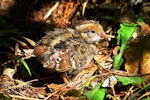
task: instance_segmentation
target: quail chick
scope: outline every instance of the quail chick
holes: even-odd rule
[[[89,20],[91,21],[83,21],[82,24],[76,26],[75,29],[70,28],[62,29],[55,29],[52,31],[47,32],[46,36],[45,36],[39,41],[35,47],[35,48],[34,52],[39,61],[43,64],[43,67],[47,69],[50,73],[57,72],[67,72],[67,75],[71,78],[73,77],[89,64],[92,59],[93,59],[94,55],[98,54],[98,51],[95,45],[94,44],[95,42],[99,42],[104,36],[104,32],[102,26],[97,22],[93,21]]]

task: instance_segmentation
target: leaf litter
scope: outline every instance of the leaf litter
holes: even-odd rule
[[[127,7],[122,5],[127,4],[127,1],[119,2],[115,2],[106,0],[105,2],[95,0],[89,1],[89,0],[80,2],[82,1],[77,0],[75,1],[71,0],[67,1],[65,0],[61,0],[61,2],[55,2],[53,1],[46,4],[50,6],[42,5],[41,9],[37,10],[33,9],[40,1],[36,0],[29,6],[28,14],[27,18],[33,21],[40,21],[48,24],[45,28],[49,29],[53,26],[60,28],[68,27],[69,26],[73,27],[78,21],[82,21],[81,19],[94,19],[102,22],[103,26],[106,31],[108,37],[108,41],[103,42],[97,45],[99,50],[99,55],[96,55],[89,65],[79,73],[72,79],[68,85],[64,84],[58,74],[48,75],[43,71],[38,71],[42,68],[36,67],[40,65],[31,63],[37,61],[32,53],[33,48],[27,45],[24,47],[15,40],[15,45],[11,46],[13,53],[11,54],[8,52],[0,52],[2,54],[9,58],[6,62],[2,62],[0,72],[1,72],[0,81],[0,98],[4,99],[5,97],[9,100],[22,100],[20,99],[37,100],[41,99],[44,100],[87,100],[91,100],[118,99],[122,100],[131,99],[131,100],[136,99],[148,98],[149,88],[149,84],[147,84],[150,80],[149,61],[149,52],[150,54],[149,45],[149,36],[150,30],[147,13],[148,11],[141,7],[145,16],[143,17],[145,20],[141,22],[136,23],[136,20],[132,21],[135,14],[131,15],[134,9],[128,9],[131,13],[127,12]],[[117,69],[113,68],[115,56],[120,50],[116,44],[117,40],[117,35],[121,33],[116,31],[119,30],[119,26],[124,22],[128,22],[130,26],[133,22],[139,25],[138,30],[136,30],[138,37],[132,38],[130,35],[126,42],[125,40],[126,45],[121,55],[124,60]],[[0,10],[3,14],[7,14],[7,8],[5,0],[1,3],[2,9]],[[120,21],[115,21],[120,13]],[[33,41],[28,43],[35,45]],[[20,46],[16,48],[16,43],[20,45]],[[138,3],[132,2],[134,6]],[[128,29],[128,31],[125,36],[130,33]],[[112,13],[115,15],[112,18]],[[124,32],[127,29],[123,29]],[[21,65],[23,64],[26,68]],[[31,72],[32,76],[29,75]],[[144,4],[148,2],[143,2]],[[13,2],[11,5],[15,3]],[[23,36],[25,39],[27,38]],[[23,41],[19,41],[23,43]],[[14,54],[14,52],[18,52]],[[146,84],[145,86],[143,82]],[[127,15],[129,16],[122,16]],[[121,38],[125,39],[124,37]]]

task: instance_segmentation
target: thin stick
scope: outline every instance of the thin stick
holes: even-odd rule
[[[56,3],[46,14],[43,19],[46,20],[51,14],[58,6],[59,4],[59,2],[56,2]]]

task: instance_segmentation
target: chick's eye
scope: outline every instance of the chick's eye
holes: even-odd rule
[[[87,34],[87,32],[82,32],[81,34],[82,36],[86,36]]]
[[[94,33],[96,32],[92,30],[92,31],[89,32]]]

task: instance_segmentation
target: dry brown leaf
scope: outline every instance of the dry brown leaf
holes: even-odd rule
[[[144,23],[138,23],[142,26],[138,29],[138,32],[139,36],[146,35],[150,34],[150,25],[147,24],[143,22]]]
[[[146,76],[146,82],[149,82],[150,81],[150,49],[145,49],[147,50],[144,50],[142,57],[142,63],[141,61],[142,64],[141,69],[140,73],[141,71],[141,74],[149,74],[149,75]]]
[[[89,65],[87,66],[89,67],[87,67],[77,74],[75,78],[74,78],[70,84],[70,86],[78,89],[82,88],[83,86],[88,80],[96,71],[98,68],[96,64],[95,65],[94,61],[91,61]]]
[[[95,57],[94,55],[94,60],[100,65],[102,65],[100,66],[104,68],[105,66],[105,64],[107,60],[109,56],[110,58],[110,55],[96,55]]]
[[[130,74],[134,74],[134,75],[138,74],[142,74],[142,75],[150,73],[150,35],[149,35],[142,37],[142,38],[135,42],[130,44],[129,47],[129,49],[127,49],[124,56],[126,60],[125,67],[125,68]],[[146,77],[146,81],[150,81],[150,75],[147,75]]]

